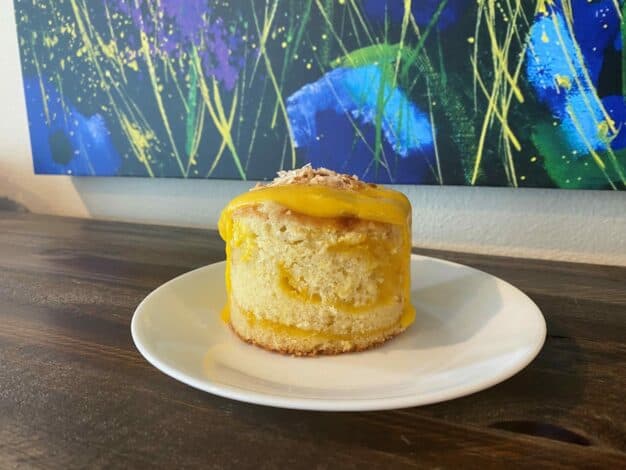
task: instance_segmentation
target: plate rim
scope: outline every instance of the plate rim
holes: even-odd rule
[[[532,308],[534,318],[540,331],[532,351],[520,362],[485,380],[480,380],[466,386],[458,386],[442,390],[419,394],[409,394],[398,397],[369,399],[337,398],[330,399],[318,398],[288,397],[253,391],[243,388],[218,382],[210,379],[199,380],[184,373],[162,361],[142,343],[138,326],[140,317],[145,314],[145,306],[158,291],[171,284],[176,283],[199,272],[225,264],[225,260],[211,263],[176,276],[155,288],[137,305],[131,320],[131,334],[134,345],[146,361],[161,372],[176,380],[194,388],[214,395],[247,403],[289,409],[316,411],[369,411],[398,409],[429,405],[467,396],[485,390],[505,381],[523,370],[538,356],[546,341],[547,329],[545,318],[536,303],[524,292],[512,284],[494,275],[473,267],[439,258],[411,253],[411,261],[425,259],[477,272],[495,279],[522,295]]]

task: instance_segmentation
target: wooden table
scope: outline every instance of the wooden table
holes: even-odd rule
[[[534,298],[547,319],[549,336],[540,356],[526,369],[504,383],[471,396],[436,405],[387,412],[339,413],[289,411],[234,402],[192,389],[157,371],[138,354],[131,339],[129,325],[134,309],[144,296],[163,282],[186,271],[224,258],[223,244],[215,232],[188,229],[81,220],[28,214],[8,207],[0,211],[0,468],[165,467],[200,466],[206,468],[460,468],[509,466],[626,468],[626,268],[514,259],[439,252],[417,251],[474,266],[513,283]]]

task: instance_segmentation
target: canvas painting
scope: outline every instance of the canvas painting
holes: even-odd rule
[[[37,0],[14,0],[35,173],[52,174],[201,178],[261,180],[273,177],[277,170],[298,167],[306,163],[356,175],[365,180],[380,183],[608,189],[626,189],[626,56],[622,50],[626,33],[625,0]]]

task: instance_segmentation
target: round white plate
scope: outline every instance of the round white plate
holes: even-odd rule
[[[390,409],[429,404],[459,397],[487,388],[510,377],[522,369],[538,354],[545,340],[546,325],[539,309],[526,295],[506,282],[483,272],[465,266],[427,257],[412,255],[412,301],[417,311],[416,321],[407,331],[382,346],[366,352],[308,358],[288,357],[249,345],[238,339],[220,319],[220,311],[225,301],[224,263],[216,263],[185,274],[166,283],[151,293],[138,307],[132,319],[132,336],[139,351],[154,366],[171,377],[198,389],[240,401],[287,408],[337,411]]]

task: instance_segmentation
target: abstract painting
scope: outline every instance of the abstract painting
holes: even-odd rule
[[[35,173],[53,174],[265,180],[279,171],[309,163],[356,175],[365,180],[380,183],[613,189],[626,190],[626,55],[622,50],[626,37],[625,0],[39,0],[14,0]]]

